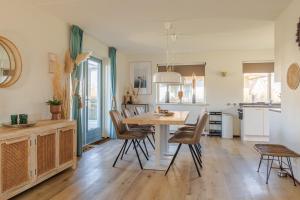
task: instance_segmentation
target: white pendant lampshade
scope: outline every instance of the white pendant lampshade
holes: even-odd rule
[[[164,72],[156,72],[153,76],[153,82],[156,83],[176,84],[183,84],[183,79],[180,73],[174,72],[173,72],[171,67],[169,65],[169,38],[171,35],[172,40],[176,41],[176,34],[174,34],[170,35],[170,31],[172,27],[172,25],[170,22],[166,22],[165,25],[166,33],[166,62],[167,60],[166,71]]]
[[[182,84],[183,80],[181,74],[177,73],[178,72],[174,72],[168,71],[170,72],[158,72],[153,75],[153,82],[155,83],[159,83],[176,84]]]

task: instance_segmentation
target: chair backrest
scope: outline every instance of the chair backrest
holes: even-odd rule
[[[127,130],[126,125],[122,123],[122,117],[119,111],[116,110],[112,110],[109,112],[115,129],[117,137],[118,137],[122,134]]]
[[[200,139],[201,136],[204,130],[208,120],[208,113],[204,113],[202,117],[200,118],[199,119],[196,125],[195,132],[194,130],[194,135],[193,139],[195,143],[199,143]]]
[[[124,108],[123,111],[124,117],[126,118],[133,117],[133,115],[129,109],[128,108]]]
[[[135,109],[136,114],[139,115],[145,113],[145,108],[141,106],[136,106]]]

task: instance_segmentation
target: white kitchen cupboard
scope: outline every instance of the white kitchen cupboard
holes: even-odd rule
[[[269,108],[263,107],[243,107],[243,118],[241,121],[241,132],[242,140],[245,141],[269,141],[270,130],[269,125]]]
[[[0,199],[8,199],[22,192],[60,172],[70,167],[75,168],[77,159],[76,156],[76,123],[73,121],[61,120],[55,121],[48,120],[44,121],[39,121],[36,126],[29,128],[21,129],[0,127]]]

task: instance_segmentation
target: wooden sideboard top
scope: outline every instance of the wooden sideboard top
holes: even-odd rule
[[[35,133],[41,133],[46,132],[51,130],[56,129],[62,128],[70,126],[74,126],[76,125],[76,121],[70,120],[39,120],[41,121],[37,121],[37,123],[35,126],[26,128],[16,128],[0,127],[0,140],[12,138],[16,137],[29,135]]]

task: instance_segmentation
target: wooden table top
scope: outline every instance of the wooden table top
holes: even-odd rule
[[[138,124],[143,125],[147,124],[160,125],[184,125],[188,117],[189,113],[190,112],[184,111],[171,111],[175,114],[171,116],[159,116],[159,115],[152,112],[145,113],[140,115],[129,118],[127,118],[123,119],[123,123],[130,124]]]

